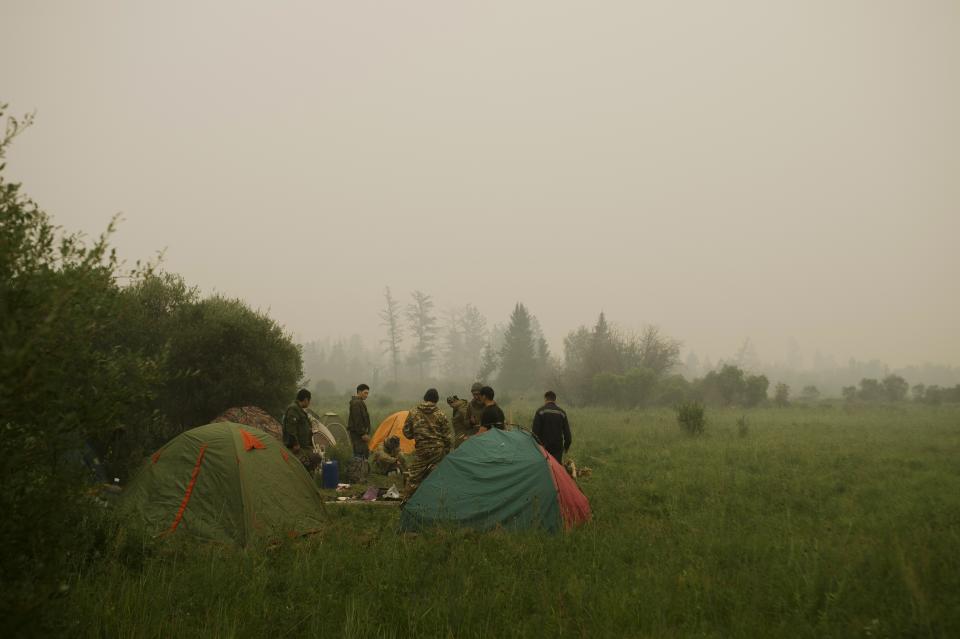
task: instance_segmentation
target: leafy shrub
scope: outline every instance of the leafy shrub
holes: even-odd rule
[[[775,386],[774,403],[779,407],[784,408],[790,405],[790,388],[787,384],[780,382]]]
[[[767,400],[767,391],[769,387],[769,379],[764,375],[750,375],[745,378],[743,392],[743,402],[744,406],[750,407],[759,405]]]
[[[293,400],[302,372],[302,358],[300,349],[275,321],[262,313],[251,309],[243,301],[216,296],[179,308],[172,318],[167,364],[170,380],[163,392],[160,409],[178,429],[184,429],[206,423],[228,407],[240,405],[258,405],[271,414],[280,414],[284,406]]]
[[[5,480],[0,495],[0,574],[4,575],[0,599],[6,634],[58,634],[45,617],[50,600],[69,589],[69,580],[103,541],[96,513],[104,506],[93,485],[114,476],[123,478],[145,451],[186,425],[199,425],[232,405],[257,404],[276,413],[292,396],[301,373],[301,352],[274,321],[236,301],[216,297],[203,300],[177,276],[154,273],[148,266],[124,274],[108,242],[114,223],[95,242],[60,230],[36,204],[20,192],[20,185],[4,180],[3,152],[24,125],[11,118],[0,138],[0,394],[0,474]],[[0,103],[0,121],[7,108]]]
[[[216,297],[201,299],[196,289],[186,285],[180,276],[167,273],[147,273],[122,290],[117,329],[112,338],[114,344],[154,359],[160,368],[161,378],[156,385],[156,397],[150,406],[158,411],[158,427],[127,432],[127,447],[141,454],[147,454],[184,430],[208,422],[224,410],[233,406],[256,405],[277,416],[292,399],[302,372],[302,356],[299,348],[274,320],[250,308],[242,301]]]
[[[97,503],[87,493],[93,475],[83,463],[85,459],[110,455],[115,434],[152,421],[150,404],[159,374],[158,361],[115,343],[114,337],[119,329],[122,304],[116,278],[118,262],[107,241],[112,225],[94,243],[61,231],[35,203],[20,193],[20,185],[4,180],[2,159],[7,145],[23,126],[11,117],[0,139],[0,345],[0,474],[5,480],[0,496],[0,573],[3,577],[0,599],[5,634],[56,634],[44,617],[49,601],[67,588],[70,570],[85,556],[89,542],[83,523]],[[0,104],[0,121],[6,106]]]
[[[687,402],[680,405],[676,408],[678,423],[683,430],[691,435],[703,434],[706,422],[704,405],[699,402]]]
[[[942,403],[960,403],[960,383],[951,388],[942,388],[938,385],[931,385],[925,388],[923,399],[924,402],[935,405]]]
[[[909,384],[902,376],[891,374],[885,377],[882,381],[883,388],[885,393],[885,397],[888,401],[895,402],[905,401],[909,388]]]
[[[689,400],[692,392],[691,385],[682,375],[678,374],[670,375],[659,381],[655,389],[655,403],[659,405],[670,406],[674,406]]]
[[[592,388],[591,393],[594,400],[598,405],[616,407],[621,407],[624,403],[624,387],[625,385],[623,376],[608,372],[603,372],[595,374],[592,380]]]
[[[737,366],[725,365],[718,371],[711,371],[700,381],[700,388],[704,397],[708,402],[728,406],[742,401],[746,385],[744,371]]]
[[[865,378],[860,381],[860,387],[857,393],[857,398],[867,402],[882,401],[885,396],[885,390],[882,383],[878,380],[874,378]]]
[[[814,403],[820,398],[821,394],[818,388],[814,385],[806,385],[801,391],[800,399],[805,402],[810,403]]]

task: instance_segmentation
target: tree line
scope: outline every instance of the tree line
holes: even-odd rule
[[[507,323],[490,326],[478,309],[470,305],[438,315],[431,295],[414,290],[405,306],[386,287],[380,316],[384,330],[380,351],[367,349],[358,336],[323,346],[308,344],[305,348],[305,367],[319,395],[336,395],[338,386],[348,388],[358,379],[370,380],[387,392],[411,392],[427,381],[456,389],[477,380],[491,383],[509,398],[520,397],[536,398],[547,387],[560,393],[570,405],[595,405],[628,409],[649,406],[674,406],[691,400],[718,406],[743,406],[809,404],[824,398],[816,384],[804,383],[795,389],[783,379],[794,380],[785,375],[772,385],[768,375],[757,370],[761,365],[750,341],[746,340],[731,361],[702,365],[692,352],[684,363],[680,361],[681,343],[649,324],[636,334],[615,327],[601,311],[595,324],[570,331],[564,339],[562,357],[552,355],[536,316],[521,302],[516,303]],[[843,386],[842,396],[850,402],[897,402],[909,399],[930,404],[960,401],[960,387],[917,384],[911,388],[903,376],[889,373],[881,377],[863,377],[858,386]],[[885,370],[880,363],[859,364],[852,361],[847,372]]]

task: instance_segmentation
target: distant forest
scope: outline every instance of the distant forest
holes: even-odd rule
[[[534,398],[548,388],[561,393],[570,404],[606,404],[624,407],[665,404],[694,399],[722,404],[756,405],[765,401],[814,401],[831,398],[868,401],[915,399],[928,402],[953,401],[954,387],[960,384],[960,367],[929,364],[895,369],[878,360],[837,363],[833,358],[816,353],[807,367],[797,347],[793,348],[785,363],[763,363],[750,339],[746,339],[735,353],[714,362],[693,352],[682,354],[682,343],[651,324],[636,333],[621,329],[601,311],[594,326],[579,326],[564,337],[562,353],[552,353],[535,314],[518,301],[506,323],[491,323],[473,304],[440,313],[431,295],[415,290],[404,303],[386,287],[380,317],[383,335],[373,346],[358,335],[345,339],[312,341],[303,345],[304,371],[310,387],[322,397],[348,393],[358,382],[368,383],[388,395],[408,395],[426,384],[441,385],[441,392],[464,393],[473,381],[489,382],[508,396]],[[873,382],[888,390],[875,393]]]

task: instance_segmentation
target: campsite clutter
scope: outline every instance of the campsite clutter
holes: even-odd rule
[[[337,440],[330,428],[320,420],[320,417],[314,411],[306,410],[310,422],[312,433],[312,443],[314,452],[322,455],[326,449],[337,445]]]
[[[227,408],[214,422],[181,433],[149,457],[121,498],[121,507],[140,518],[155,537],[182,536],[246,547],[257,542],[307,534],[322,528],[326,505],[401,505],[399,530],[414,533],[439,525],[455,525],[479,530],[540,528],[552,532],[570,529],[591,519],[590,504],[574,480],[591,474],[570,459],[560,461],[570,445],[569,422],[549,391],[529,431],[510,423],[494,400],[492,387],[474,384],[471,404],[454,396],[447,403],[457,412],[456,431],[439,404],[439,391],[430,388],[414,409],[392,413],[371,434],[365,402],[370,388],[362,383],[351,401],[347,428],[340,424],[335,413],[326,413],[323,419],[309,408],[311,394],[302,389],[279,421],[257,406]],[[349,461],[345,469],[335,456],[349,446]]]

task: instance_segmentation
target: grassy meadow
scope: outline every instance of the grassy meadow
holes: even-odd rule
[[[182,539],[156,545],[123,530],[104,538],[101,553],[45,612],[64,619],[66,636],[97,637],[731,637],[960,637],[960,406],[831,407],[739,410],[708,409],[706,433],[694,438],[680,431],[672,411],[571,410],[575,442],[570,455],[593,474],[580,482],[593,507],[594,521],[585,527],[557,536],[440,530],[423,535],[397,535],[398,509],[387,506],[328,506],[329,525],[322,533],[277,547],[234,550],[191,544]]]

